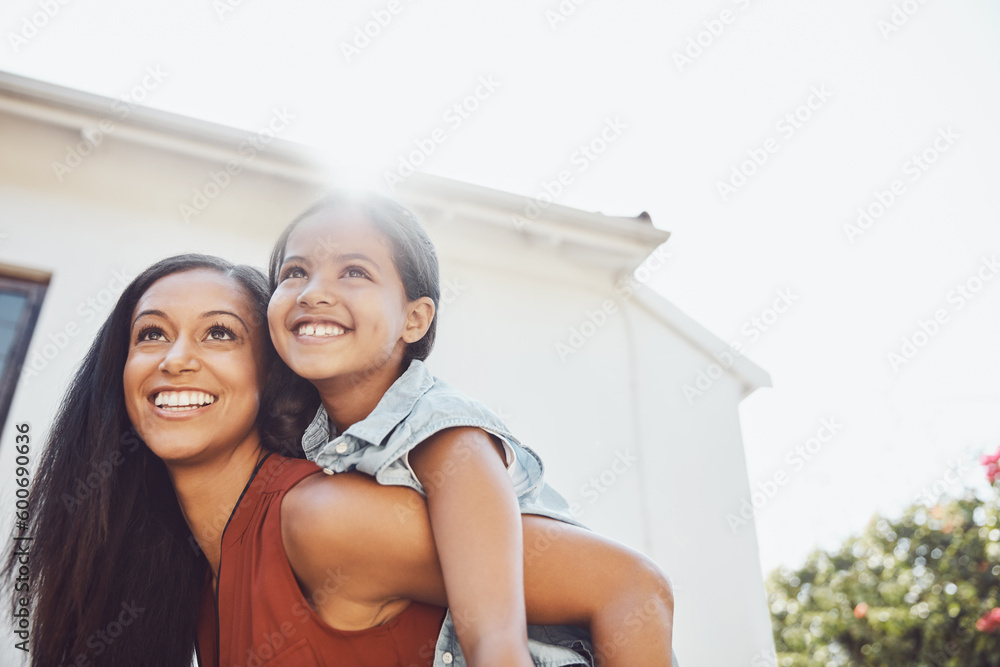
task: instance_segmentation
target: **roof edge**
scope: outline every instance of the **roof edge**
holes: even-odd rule
[[[726,372],[739,380],[744,387],[744,399],[758,389],[773,386],[769,373],[742,354],[736,351],[727,343],[655,291],[644,284],[639,287],[635,295],[639,303],[652,313],[664,321],[683,337],[708,356]]]
[[[631,268],[670,237],[670,232],[654,227],[648,214],[644,212],[636,217],[612,216],[597,212],[591,212],[439,176],[417,172],[397,187],[400,196],[415,203],[433,207],[436,199],[451,202],[452,209],[443,213],[447,219],[460,214],[476,220],[509,229],[512,234],[539,238],[552,245],[569,244],[617,255],[621,258],[622,265]]]
[[[131,106],[115,99],[7,72],[0,70],[0,111],[35,121],[80,132],[82,141],[90,141],[83,133],[85,129],[93,132],[102,121],[114,123],[114,136],[123,140],[189,157],[223,163],[234,158],[236,149],[257,133],[140,105]],[[254,171],[312,183],[326,183],[326,177],[314,150],[305,145],[275,137],[244,166]]]

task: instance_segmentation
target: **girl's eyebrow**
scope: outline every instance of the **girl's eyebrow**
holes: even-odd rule
[[[345,253],[336,255],[335,254],[334,259],[339,262],[343,262],[357,260],[367,261],[375,267],[380,268],[379,264],[370,257],[362,253]],[[282,263],[282,267],[292,262],[304,264],[308,264],[309,260],[304,257],[296,255],[285,257]]]
[[[379,268],[379,264],[368,256],[362,253],[347,253],[343,254],[337,255],[337,259],[342,262],[356,260],[363,260],[368,262],[377,268]]]

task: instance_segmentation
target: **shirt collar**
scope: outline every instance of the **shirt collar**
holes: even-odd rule
[[[435,380],[426,365],[421,360],[413,359],[407,369],[390,387],[379,401],[374,410],[364,419],[350,426],[344,433],[376,446],[382,445],[387,437],[412,411],[418,400],[431,388]],[[339,435],[331,432],[329,419],[325,409],[321,403],[315,416],[303,435],[302,442],[305,453],[309,455]]]

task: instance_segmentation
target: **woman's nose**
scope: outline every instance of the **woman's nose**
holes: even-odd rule
[[[160,370],[173,375],[200,370],[201,364],[195,344],[185,338],[180,338],[171,345],[159,366]]]

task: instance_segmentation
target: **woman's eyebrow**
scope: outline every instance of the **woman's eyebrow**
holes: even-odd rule
[[[132,323],[133,328],[137,321],[141,318],[145,316],[152,316],[159,317],[165,319],[169,319],[166,314],[162,311],[154,309],[148,309],[138,313]]]
[[[249,328],[241,317],[232,311],[218,310],[212,310],[201,314],[201,318],[217,317],[221,315],[227,315],[236,318],[242,325],[247,332],[249,332]]]

